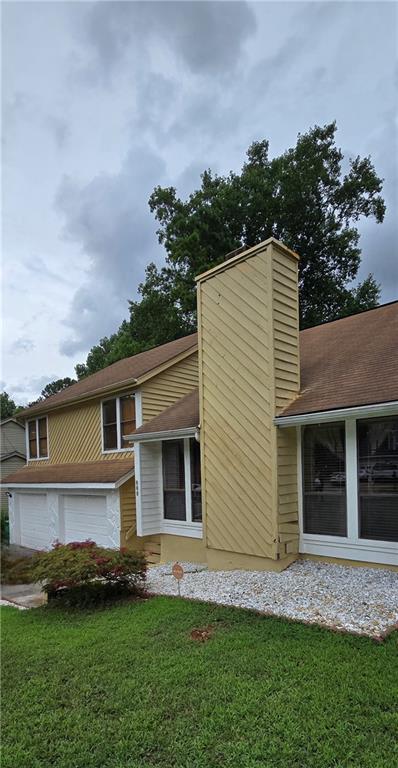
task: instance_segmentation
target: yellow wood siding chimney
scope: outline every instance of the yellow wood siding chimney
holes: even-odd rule
[[[294,556],[297,540],[297,480],[296,449],[292,434],[279,436],[272,420],[299,392],[298,256],[275,240],[271,239],[234,257],[198,278],[198,311],[202,465],[202,488],[205,534],[210,567],[246,567],[251,568],[284,567]]]

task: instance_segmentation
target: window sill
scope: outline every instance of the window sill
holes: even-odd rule
[[[394,542],[386,542],[361,539],[351,539],[339,537],[321,536],[307,534],[300,537],[300,552],[304,554],[312,554],[329,557],[333,557],[345,559],[358,560],[365,562],[398,565],[398,543]]]
[[[184,521],[163,520],[160,530],[160,533],[165,534],[181,536],[192,538],[196,538],[203,539],[203,527],[202,523],[191,523]]]
[[[37,461],[42,461],[49,460],[49,456],[44,456],[46,457],[32,457],[34,458],[28,457],[27,460],[28,462]]]
[[[109,455],[119,453],[131,453],[135,452],[133,447],[131,448],[118,449],[106,450],[102,450],[102,455]]]

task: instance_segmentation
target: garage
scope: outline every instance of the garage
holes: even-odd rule
[[[62,537],[65,542],[78,541],[82,541],[90,539],[103,546],[112,546],[109,536],[105,495],[84,495],[72,494],[63,496],[62,500],[62,504],[64,516],[64,537]]]
[[[22,546],[28,547],[34,549],[43,549],[51,546],[49,523],[49,517],[46,494],[27,493],[19,494],[20,532],[20,542]]]

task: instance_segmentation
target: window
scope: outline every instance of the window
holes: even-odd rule
[[[191,440],[190,452],[191,462],[191,485],[192,507],[192,522],[202,522],[201,488],[201,477],[200,454],[200,444],[195,440]]]
[[[163,459],[163,482],[164,504],[164,518],[171,520],[186,520],[186,504],[185,475],[184,440],[163,441],[162,451]]]
[[[103,452],[111,451],[132,450],[123,439],[126,435],[131,434],[135,431],[136,427],[135,398],[133,393],[125,396],[117,397],[102,402],[102,408],[103,446]]]
[[[345,428],[344,423],[331,423],[304,427],[303,432],[303,532],[309,534],[340,536],[346,537],[347,533],[345,456]]]
[[[28,433],[28,458],[31,459],[48,458],[47,417],[41,417],[39,418],[28,421],[27,427]]]
[[[200,445],[194,439],[180,439],[178,440],[163,441],[162,448],[163,483],[164,519],[172,521],[181,521],[189,523],[201,523],[202,519],[201,498]]]
[[[362,420],[357,422],[358,482],[359,512],[359,537],[365,539],[398,542],[398,416],[381,419]]]

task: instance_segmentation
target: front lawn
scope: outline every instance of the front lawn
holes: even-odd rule
[[[58,609],[39,609],[21,612],[11,608],[2,608],[2,731],[3,749],[2,768],[210,768],[333,768],[390,768],[398,763],[397,732],[398,652],[396,634],[380,645],[368,639],[334,634],[329,631],[260,616],[243,611],[160,597],[100,611],[63,613]],[[210,638],[203,642],[191,639],[191,630],[209,627]]]

